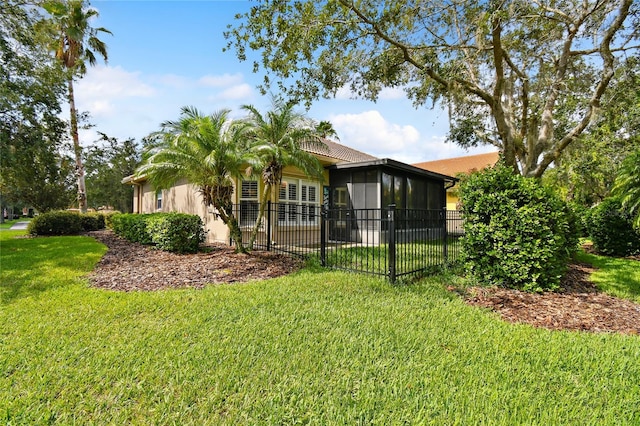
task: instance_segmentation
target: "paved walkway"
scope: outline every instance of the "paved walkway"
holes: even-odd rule
[[[26,230],[29,223],[28,221],[19,221],[21,222],[17,222],[11,226],[10,230]]]

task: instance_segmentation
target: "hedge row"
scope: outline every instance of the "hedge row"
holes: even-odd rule
[[[27,232],[32,235],[37,236],[70,235],[78,234],[81,232],[94,231],[104,229],[109,219],[114,213],[102,213],[102,212],[82,214],[76,212],[64,211],[52,211],[35,216],[30,222],[27,228]]]
[[[152,214],[122,214],[114,215],[111,219],[112,229],[118,235],[130,241],[148,245],[154,245],[159,249],[179,253],[194,253],[198,251],[200,245],[205,239],[205,232],[200,216],[177,213],[154,213]]]

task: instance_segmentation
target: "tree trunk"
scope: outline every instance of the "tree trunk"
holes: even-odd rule
[[[84,168],[82,161],[82,149],[79,141],[78,126],[77,111],[75,106],[75,102],[73,84],[73,79],[71,76],[68,81],[68,97],[70,108],[70,126],[71,134],[74,146],[78,192],[77,196],[79,208],[82,214],[87,212],[87,205]]]
[[[263,194],[259,202],[259,213],[251,233],[250,238],[248,246],[251,251],[255,242],[260,225],[264,217],[264,214],[269,198],[270,185],[264,184]]]
[[[236,218],[233,212],[233,206],[229,205],[223,206],[222,203],[214,202],[214,206],[218,211],[219,216],[227,226],[229,230],[231,239],[235,242],[235,253],[247,253],[247,250],[243,243],[242,239],[242,231],[241,231]]]

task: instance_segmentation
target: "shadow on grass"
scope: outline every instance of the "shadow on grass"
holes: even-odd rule
[[[90,272],[107,249],[92,238],[79,236],[26,238],[20,238],[25,232],[4,231],[0,237],[0,304],[7,304],[18,298],[34,296],[46,291],[71,285],[77,283],[78,278]]]
[[[636,260],[595,255],[582,252],[578,252],[576,259],[591,264],[598,270],[592,274],[591,278],[598,286],[602,290],[608,293],[621,297],[633,299],[640,302],[640,262]]]

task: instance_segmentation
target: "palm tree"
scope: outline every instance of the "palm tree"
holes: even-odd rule
[[[99,33],[112,33],[103,27],[95,28],[91,27],[90,20],[99,15],[95,9],[87,8],[84,0],[71,0],[67,1],[51,0],[44,3],[44,7],[51,17],[52,30],[55,38],[53,48],[56,58],[67,71],[68,98],[70,110],[70,130],[74,146],[78,192],[78,203],[81,211],[86,213],[87,207],[82,150],[79,140],[77,111],[75,105],[73,81],[75,77],[82,77],[86,72],[86,62],[93,66],[96,62],[96,53],[107,62],[107,51],[105,43],[98,38]]]
[[[324,120],[318,123],[315,128],[316,132],[320,137],[325,139],[331,137],[337,140],[340,140],[335,129],[334,128],[331,122]]]
[[[244,148],[246,123],[232,122],[228,118],[229,110],[222,110],[206,116],[193,107],[183,107],[179,121],[167,121],[161,125],[162,130],[156,134],[156,143],[150,145],[145,154],[143,163],[136,171],[135,176],[146,177],[156,189],[170,189],[179,179],[185,179],[198,188],[198,192],[202,195],[205,206],[213,206],[224,223],[228,226],[231,238],[236,242],[236,252],[246,252],[242,239],[242,234],[233,211],[233,202],[234,180],[241,177],[242,166],[247,164],[246,156],[248,151]]]
[[[634,227],[640,231],[640,148],[627,156],[623,162],[616,178],[612,191],[612,195],[620,196],[624,208],[628,209],[629,213],[632,215]]]
[[[263,116],[253,105],[244,105],[242,108],[249,113],[246,120],[250,125],[250,136],[254,161],[252,163],[255,170],[260,172],[263,185],[263,192],[261,196],[258,216],[248,244],[249,248],[253,246],[269,200],[277,202],[278,190],[281,183],[283,169],[288,166],[293,166],[297,168],[310,178],[321,180],[323,176],[323,169],[317,157],[306,151],[305,148],[312,148],[316,151],[327,149],[315,129],[314,122],[294,110],[294,105],[275,98],[272,101],[272,109]]]

